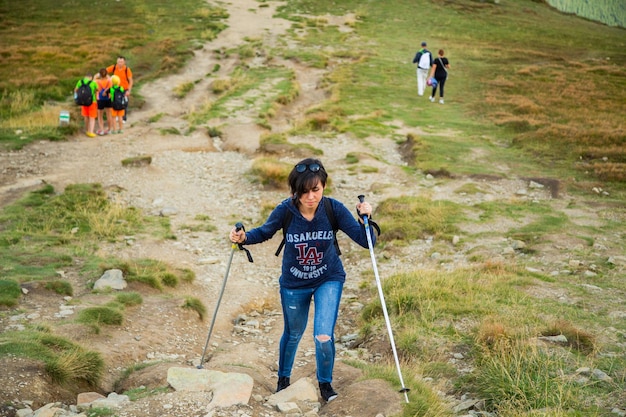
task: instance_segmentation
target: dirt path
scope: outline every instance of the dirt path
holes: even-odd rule
[[[234,112],[227,120],[220,120],[225,137],[213,139],[201,128],[188,135],[162,135],[159,129],[176,128],[182,132],[188,128],[184,116],[208,101],[211,81],[229,74],[238,63],[237,56],[217,58],[215,51],[242,45],[248,39],[261,39],[270,46],[286,33],[289,23],[272,17],[277,4],[269,2],[270,7],[259,7],[256,0],[241,0],[223,5],[229,10],[228,28],[214,41],[195,51],[195,57],[180,73],[140,86],[147,104],[131,113],[124,134],[89,139],[81,135],[61,143],[37,142],[23,151],[0,154],[0,204],[4,204],[45,181],[61,191],[67,184],[98,182],[106,188],[119,188],[118,198],[151,214],[170,207],[178,213],[170,217],[176,241],[136,241],[134,245],[106,244],[100,248],[101,255],[123,258],[154,258],[196,271],[197,282],[179,287],[172,298],[152,293],[119,330],[109,330],[103,335],[83,334],[77,326],[61,326],[68,337],[78,338],[103,352],[108,366],[103,388],[110,391],[124,366],[145,360],[160,359],[186,364],[200,356],[206,335],[208,319],[201,323],[195,314],[180,308],[182,297],[192,294],[201,298],[212,315],[230,249],[225,237],[235,221],[249,219],[258,224],[262,206],[285,198],[284,191],[264,191],[243,176],[250,167],[263,131],[254,121],[254,109]],[[241,252],[236,254],[210,350],[212,368],[250,372],[255,380],[254,393],[265,397],[274,391],[278,341],[282,322],[277,312],[277,273],[280,261],[273,254],[279,240],[251,248],[256,263],[249,265]],[[437,198],[472,204],[481,199],[510,198],[527,186],[527,180],[518,179],[480,183],[485,192],[476,196],[460,195],[454,191],[470,179],[458,179],[440,183],[426,177],[418,183],[403,171],[402,155],[392,139],[371,137],[365,142],[341,134],[332,140],[308,137],[292,139],[313,144],[324,151],[324,161],[333,180],[333,196],[350,206],[362,192],[375,204],[391,196],[430,192]],[[346,346],[338,352],[337,389],[350,393],[322,409],[319,415],[360,416],[391,415],[403,399],[384,383],[374,392],[358,383],[358,372],[340,361],[356,353]],[[303,116],[306,109],[325,100],[326,92],[317,87],[324,73],[286,60],[283,64],[294,71],[302,92],[294,102],[280,109],[271,121],[273,132],[286,131]],[[368,257],[342,241],[348,277],[338,332],[339,336],[353,333],[353,307],[359,296],[359,276],[371,268]],[[432,243],[420,240],[396,252],[393,259],[380,265],[381,276],[418,267],[437,267],[438,261],[424,256]],[[160,405],[185,399],[163,395],[135,403],[123,416],[205,415],[189,408],[166,411]],[[3,392],[9,398],[28,399],[46,403],[68,394],[51,391],[43,379],[32,376],[25,389],[16,388]],[[64,300],[34,290],[22,307],[58,324],[55,316]],[[311,340],[304,340],[294,378],[315,375]],[[165,365],[141,372],[127,385],[164,386]],[[378,172],[355,174],[348,169],[344,156],[351,152],[364,152],[376,156],[362,161]],[[215,233],[191,232],[185,228],[199,214],[209,215],[217,229]],[[148,168],[121,168],[121,159],[144,154],[151,155],[154,161]],[[233,321],[245,314],[262,323],[255,331],[233,328]],[[594,221],[595,213],[584,208],[570,212],[582,223]],[[182,99],[174,98],[175,87],[192,81],[196,87]],[[273,416],[272,411],[255,402],[246,415]],[[549,189],[530,190],[532,199],[551,200]],[[447,268],[461,267],[469,263],[461,252]],[[97,300],[84,288],[77,288],[84,304]],[[493,257],[501,256],[501,242],[482,242],[493,249]],[[23,361],[14,361],[7,369],[22,369]],[[552,261],[567,260],[567,255],[559,252]],[[508,224],[490,224],[492,228],[506,230]],[[148,123],[150,118],[163,113],[158,122]],[[208,76],[217,63],[221,70]],[[0,377],[0,387],[10,382]],[[411,129],[399,128],[399,132],[407,134]],[[6,318],[0,324],[8,329]],[[360,402],[366,396],[372,401]]]
[[[123,134],[89,139],[81,135],[61,143],[38,142],[20,152],[1,153],[0,161],[5,168],[1,174],[0,202],[4,204],[45,182],[60,190],[72,183],[101,183],[105,188],[121,190],[117,197],[152,214],[166,207],[175,208],[177,214],[170,217],[177,241],[138,241],[133,245],[105,244],[99,249],[102,257],[115,256],[123,259],[150,258],[193,269],[197,275],[195,283],[177,288],[174,298],[164,298],[160,295],[146,296],[143,304],[130,314],[123,327],[100,335],[87,334],[79,326],[63,325],[59,333],[95,347],[104,355],[108,367],[103,385],[105,391],[112,390],[122,368],[146,360],[165,359],[171,361],[167,366],[153,367],[127,383],[155,387],[165,385],[166,367],[178,363],[186,364],[200,356],[207,332],[207,320],[200,322],[195,314],[180,308],[182,297],[192,294],[202,299],[212,316],[230,248],[225,238],[234,221],[244,218],[258,219],[262,203],[280,201],[285,193],[263,191],[245,179],[244,174],[249,168],[263,130],[254,122],[253,109],[235,112],[228,120],[221,120],[225,137],[214,141],[201,128],[186,136],[161,134],[159,129],[174,127],[182,132],[188,128],[183,116],[207,102],[211,81],[229,74],[238,62],[238,57],[217,57],[215,51],[242,45],[246,39],[263,39],[264,44],[271,44],[284,34],[290,23],[272,17],[275,6],[260,8],[255,0],[243,0],[226,5],[229,11],[228,28],[214,41],[197,51],[189,64],[180,73],[140,86],[146,103],[141,109],[132,111]],[[273,253],[278,242],[252,248],[255,264],[249,266],[242,254],[235,256],[210,349],[209,368],[251,372],[255,380],[255,393],[265,396],[273,392],[276,381],[277,345],[281,329],[277,300],[277,273],[280,263]],[[322,101],[326,94],[316,86],[324,72],[306,68],[292,62],[282,62],[295,71],[301,90],[300,97],[282,109],[272,121],[275,131],[287,130],[308,107]],[[40,405],[55,399],[73,403],[73,395],[61,390],[51,390],[45,379],[21,373],[31,379],[24,386],[8,380],[7,398],[29,399]],[[336,401],[328,411],[345,409],[356,415],[371,415],[397,408],[400,398],[389,386],[379,391],[379,399],[371,409],[347,398]],[[22,306],[44,320],[60,322],[56,316],[64,301],[34,288]],[[347,152],[361,148],[359,142],[341,137],[339,153],[335,143],[320,141],[314,145],[325,150],[327,166],[333,166]],[[166,416],[161,405],[173,400],[156,396],[149,400],[150,405],[140,401],[125,411],[125,416]],[[233,332],[233,319],[244,313],[262,317],[262,335]],[[293,378],[314,376],[313,345],[305,339]],[[192,233],[182,227],[199,214],[208,214],[218,231],[214,233]],[[340,178],[337,197],[353,203],[361,190],[351,178]],[[121,168],[120,160],[143,154],[152,155],[153,163],[145,169]],[[339,363],[335,377],[338,390],[358,378],[356,370]],[[76,294],[84,303],[99,302],[98,297],[91,296],[78,277],[69,273],[68,279],[77,283]],[[182,99],[174,99],[174,88],[188,82],[196,83],[194,89]],[[6,377],[14,378],[25,362],[16,360],[6,364]],[[348,261],[345,268],[356,277],[367,263]],[[260,404],[253,404],[253,415],[274,415]],[[171,415],[195,415],[188,407]],[[347,289],[348,297],[357,284],[356,279]],[[148,123],[149,118],[162,114],[158,122]],[[220,65],[220,71],[207,76],[216,64]],[[347,324],[340,324],[343,333],[348,332]]]

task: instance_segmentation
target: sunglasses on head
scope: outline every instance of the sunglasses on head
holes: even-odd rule
[[[311,163],[313,164],[298,164],[294,167],[298,173],[302,173],[306,171],[308,167],[311,172],[318,172],[321,168],[319,164],[315,163]]]

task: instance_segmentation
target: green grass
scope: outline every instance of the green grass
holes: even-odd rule
[[[263,157],[255,160],[250,171],[253,181],[259,182],[263,185],[269,188],[285,188],[288,176],[293,167],[288,163],[276,160],[275,158]]]
[[[299,87],[295,81],[295,76],[292,70],[283,67],[273,66],[261,67],[249,68],[239,67],[234,70],[228,78],[215,80],[212,85],[212,91],[219,96],[213,101],[205,103],[203,107],[185,116],[192,126],[202,125],[212,119],[222,117],[227,117],[234,112],[249,111],[255,114],[257,122],[261,125],[267,125],[268,119],[274,116],[276,105],[286,104],[292,101],[299,94]]]
[[[95,307],[90,307],[80,311],[77,321],[87,325],[99,325],[103,324],[108,325],[121,325],[124,320],[123,314],[117,309],[105,306],[99,306]]]
[[[7,279],[0,279],[0,305],[10,307],[16,306],[22,293],[19,283],[13,280]]]
[[[96,256],[98,241],[117,241],[128,235],[145,234],[163,237],[169,233],[169,225],[161,223],[161,219],[144,216],[134,208],[112,202],[99,184],[76,184],[66,187],[64,192],[59,194],[49,185],[28,194],[14,204],[4,207],[0,213],[0,265],[5,279],[17,282],[44,280],[51,289],[69,294],[72,290],[55,279],[59,268],[76,268],[76,259],[81,259],[82,271],[88,279],[99,277],[105,268],[106,262]],[[153,279],[157,287],[162,284],[163,274],[173,269],[158,262],[145,260],[137,263],[143,272],[131,269],[131,278],[148,280]],[[189,271],[175,271],[176,277],[189,281],[193,279]],[[156,268],[149,267],[157,264]],[[167,281],[172,284],[174,280]]]
[[[87,350],[66,339],[52,334],[44,330],[26,330],[24,331],[7,331],[0,334],[0,356],[10,355],[28,358],[43,362],[45,370],[52,380],[60,384],[73,384],[83,381],[95,386],[99,382],[104,370],[104,362],[99,353]]]
[[[150,258],[140,258],[126,261],[116,260],[111,260],[102,264],[102,269],[120,269],[123,273],[124,277],[127,282],[137,282],[162,291],[166,287],[177,287],[180,281],[187,282],[192,282],[195,278],[195,274],[190,269],[182,269],[176,268],[166,263]]]
[[[123,389],[123,384],[133,373],[153,366],[160,362],[143,362],[141,363],[136,363],[124,368],[119,378],[114,382],[113,389],[114,391],[119,392]],[[135,401],[153,395],[170,391],[170,387],[160,387],[149,389],[142,386],[128,390],[123,392],[124,395],[128,395],[131,401]]]
[[[356,35],[338,32],[335,27],[318,24],[303,37],[299,54],[323,50],[322,46],[332,46],[336,50],[351,49],[353,58],[337,63],[327,77],[333,96],[324,107],[332,113],[330,124],[339,131],[349,131],[362,138],[370,134],[389,135],[392,129],[382,122],[401,120],[406,126],[424,129],[433,135],[425,139],[427,147],[417,160],[419,168],[430,169],[446,168],[453,173],[484,173],[501,160],[528,172],[540,170],[525,161],[529,156],[539,157],[541,171],[572,175],[581,180],[599,178],[612,183],[624,181],[624,164],[620,156],[625,154],[622,115],[626,113],[624,31],[558,13],[540,2],[526,1],[499,4],[466,0],[447,4],[431,1],[394,1],[381,8],[353,0],[331,5],[326,1],[301,0],[282,6],[282,16],[289,18],[291,13],[313,14],[357,12]],[[416,97],[414,66],[410,63],[420,40],[406,35],[415,31],[415,13],[419,10],[420,20],[446,22],[431,28],[421,35],[429,44],[431,50],[444,49],[452,67],[447,85],[447,106],[434,105]],[[585,85],[592,89],[618,91],[609,101],[601,95],[580,94],[575,85]],[[473,146],[487,148],[491,153],[478,162],[466,157]],[[356,122],[346,123],[346,116],[359,116]],[[602,155],[610,157],[608,162],[602,162]],[[446,136],[438,137],[437,132],[446,132]],[[611,185],[623,189],[620,183]]]
[[[0,2],[0,18],[4,23],[0,29],[0,52],[3,62],[0,73],[0,145],[10,148],[19,148],[34,140],[44,138],[59,140],[77,128],[82,120],[70,100],[75,82],[86,73],[95,73],[101,68],[114,64],[118,54],[124,55],[133,73],[138,94],[131,106],[139,104],[142,82],[177,71],[193,56],[193,50],[217,35],[226,26],[221,22],[227,15],[223,9],[198,0],[183,0],[175,3],[164,1],[113,2],[104,13],[95,13],[87,26],[79,13],[72,13],[71,10],[86,10],[94,6],[88,0],[77,0],[71,4],[46,2],[41,0],[27,0],[17,3]],[[58,127],[59,110],[72,108],[71,129]],[[107,36],[103,37],[93,31],[93,27],[107,27]],[[20,77],[14,77],[14,68],[20,68]],[[21,129],[23,134],[15,134],[15,129]],[[112,15],[119,24],[112,24]]]
[[[137,223],[134,219],[135,212],[131,210],[124,214],[116,208],[107,209],[108,204],[99,186],[70,186],[65,194],[57,196],[50,185],[29,194],[11,206],[4,207],[0,215],[0,263],[6,276],[15,278],[19,281],[37,279],[50,279],[56,276],[55,269],[72,266],[73,247],[81,247],[90,239],[123,232],[128,229],[115,223],[124,218],[131,225]]]
[[[73,294],[73,289],[71,283],[67,281],[59,280],[51,281],[46,282],[44,288],[48,290],[54,291],[56,293],[61,295],[72,296]]]
[[[140,293],[134,292],[124,292],[116,294],[115,301],[125,306],[130,307],[139,305],[143,303],[143,299]]]
[[[376,220],[384,231],[380,238],[383,241],[407,242],[418,239],[423,239],[429,236],[434,236],[446,238],[456,231],[455,221],[461,213],[460,207],[448,201],[433,201],[424,197],[407,197],[388,198],[380,203],[375,212]]]
[[[499,264],[452,272],[420,271],[388,277],[383,284],[387,307],[391,318],[398,350],[403,362],[405,375],[426,374],[434,378],[436,384],[454,384],[458,394],[469,392],[487,401],[487,409],[505,416],[533,415],[543,409],[565,413],[571,408],[592,416],[600,412],[602,405],[610,406],[616,392],[622,392],[626,386],[626,364],[623,360],[599,361],[595,353],[598,348],[607,351],[618,349],[617,341],[600,340],[604,330],[612,322],[607,313],[594,312],[595,307],[584,303],[564,306],[557,301],[531,297],[525,292],[538,284],[529,272]],[[366,339],[384,328],[380,301],[374,298],[362,311],[362,333]],[[612,383],[602,383],[591,380],[584,384],[576,383],[576,370],[582,367],[602,370],[614,378]],[[470,373],[461,375],[446,365],[451,352],[462,352],[473,369]],[[537,336],[564,334],[570,343],[565,346],[538,343]],[[411,406],[406,406],[401,416],[431,415],[428,410],[415,414]],[[390,366],[388,379],[398,384]],[[567,317],[572,321],[564,322],[558,317]]]
[[[401,0],[379,3],[297,0],[281,5],[279,14],[295,22],[290,34],[298,39],[298,48],[287,48],[286,39],[271,49],[255,39],[223,53],[236,55],[243,64],[211,85],[218,97],[187,116],[192,128],[238,112],[248,112],[266,128],[279,107],[290,102],[300,93],[292,70],[281,66],[247,67],[256,50],[328,71],[320,82],[329,99],[307,110],[304,118],[288,133],[267,135],[262,146],[290,146],[289,137],[309,133],[329,139],[341,132],[363,140],[364,152],[345,156],[352,172],[372,172],[374,167],[356,165],[364,154],[377,154],[366,141],[370,135],[382,136],[414,150],[407,173],[435,173],[458,176],[484,174],[506,177],[546,177],[558,179],[569,193],[585,195],[598,185],[610,194],[590,199],[569,210],[585,210],[587,205],[602,205],[600,226],[574,224],[556,205],[515,200],[489,202],[467,207],[425,196],[389,199],[380,203],[374,216],[384,230],[381,241],[392,254],[407,240],[433,238],[432,250],[448,253],[450,236],[460,234],[476,266],[450,273],[420,270],[385,278],[384,287],[411,400],[401,416],[447,416],[449,407],[418,376],[429,375],[436,386],[459,396],[467,392],[487,400],[488,409],[502,416],[594,416],[624,401],[626,366],[622,347],[625,324],[609,315],[622,308],[623,279],[597,247],[598,236],[623,233],[626,160],[623,120],[626,109],[626,52],[623,31],[559,13],[539,1]],[[19,283],[30,279],[52,281],[58,268],[69,268],[79,259],[81,274],[91,281],[106,267],[122,267],[127,279],[161,289],[194,279],[193,271],[172,268],[154,260],[104,261],[93,255],[99,242],[142,231],[173,239],[168,219],[143,218],[131,208],[108,206],[97,187],[80,185],[60,195],[47,186],[0,215],[0,264],[9,304],[19,302]],[[83,65],[94,66],[91,49],[77,42],[70,57],[59,52],[70,39],[92,42],[88,36],[70,36],[42,43],[39,30],[15,35],[1,28],[3,72],[15,67],[29,68],[20,84],[8,73],[0,85],[0,142],[15,148],[39,138],[61,139],[78,127],[56,128],[58,107],[41,104],[48,100],[63,104]],[[119,3],[115,7],[128,16],[124,33],[106,39],[122,39],[138,83],[177,69],[191,55],[189,50],[219,31],[222,12],[189,0],[172,4]],[[431,51],[443,48],[452,65],[444,107],[416,97],[413,56],[421,38],[428,40]],[[45,30],[77,28],[76,22],[63,22],[46,4],[37,9],[30,0],[10,9],[0,4],[0,16],[6,24]],[[504,261],[485,257],[472,242],[489,236],[525,241],[527,249]],[[258,158],[249,176],[268,187],[283,187],[291,166],[274,158]],[[562,245],[561,238],[580,243],[569,249],[559,268],[572,268],[571,274],[550,275],[541,258],[525,256]],[[372,288],[371,301],[363,309],[361,331],[366,337],[384,333],[381,307]],[[613,377],[613,383],[571,383],[579,366],[601,369]],[[514,225],[503,232],[463,232],[462,224],[487,225],[502,220]],[[371,377],[381,377],[399,386],[393,366],[363,366]],[[316,16],[356,14],[347,33]],[[568,345],[542,347],[537,336],[563,334],[568,338]],[[449,364],[451,351],[464,353],[467,375]],[[565,292],[572,303],[532,295],[533,291]],[[123,296],[103,308],[113,312],[134,301]],[[465,186],[455,191],[471,195],[482,192],[479,186]],[[416,21],[437,22],[415,36]],[[198,219],[189,228],[211,229],[206,219]],[[100,312],[88,321],[95,324],[109,313]],[[181,84],[179,93],[185,96],[194,86]],[[589,278],[584,271],[593,264],[598,274]],[[218,127],[206,126],[211,136],[220,136]],[[603,291],[592,293],[582,284],[599,286]],[[189,309],[198,303],[192,298],[186,299]]]
[[[295,144],[289,142],[287,134],[271,133],[261,135],[259,146],[259,150],[269,155],[281,155],[287,153],[287,154],[307,156],[316,155],[322,155],[323,151],[308,143],[299,143]]]
[[[86,411],[86,413],[87,417],[103,417],[114,416],[116,415],[116,411],[112,409],[104,407],[94,407]]]
[[[204,320],[207,311],[205,306],[202,301],[195,297],[186,297],[184,302],[182,306],[183,308],[190,309],[197,312],[198,316],[199,316],[200,320]]]

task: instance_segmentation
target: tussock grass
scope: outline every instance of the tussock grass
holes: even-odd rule
[[[95,307],[90,307],[80,311],[77,321],[84,324],[91,325],[98,325],[102,324],[109,325],[121,325],[124,319],[123,314],[117,309],[107,306],[99,306]]]
[[[62,295],[73,296],[73,289],[71,283],[67,281],[61,280],[56,280],[54,281],[49,281],[45,283],[44,287],[45,289],[53,291],[58,294]]]
[[[56,269],[73,266],[73,255],[93,252],[90,243],[98,239],[115,239],[119,236],[132,234],[137,230],[143,228],[144,221],[136,210],[124,207],[109,200],[101,186],[97,184],[78,184],[68,186],[64,193],[57,195],[53,187],[46,185],[40,189],[28,194],[14,204],[4,207],[0,215],[0,264],[6,277],[12,277],[18,281],[49,279],[56,276]]]
[[[161,394],[165,394],[171,392],[171,388],[168,386],[163,386],[149,389],[143,386],[139,386],[141,387],[134,388],[124,392],[123,394],[128,396],[131,401],[136,401],[140,399]]]
[[[5,209],[3,219],[15,232],[35,236],[41,234],[53,233],[64,235],[66,239],[70,239],[72,235],[80,235],[84,234],[99,237],[108,238],[128,232],[131,226],[138,226],[139,215],[136,210],[111,203],[100,184],[75,184],[67,186],[64,193],[53,197],[54,189],[49,186],[43,187],[40,191],[30,194],[15,205]]]
[[[195,84],[192,82],[188,82],[177,85],[173,90],[173,92],[175,97],[180,99],[184,98],[187,94],[193,90]]]
[[[263,133],[260,139],[260,143],[259,150],[267,154],[280,155],[286,154],[303,157],[314,155],[322,155],[323,151],[308,143],[300,143],[294,144],[289,142],[286,133]]]
[[[19,283],[14,280],[6,279],[0,279],[0,305],[8,307],[12,307],[17,305],[22,293]]]
[[[206,315],[207,311],[206,306],[202,302],[202,301],[195,297],[186,297],[184,302],[182,306],[184,308],[190,309],[196,312],[202,321]]]
[[[93,385],[99,381],[104,363],[97,352],[89,351],[85,351],[81,348],[76,348],[63,352],[46,363],[45,370],[55,382],[64,383],[74,380],[83,380]]]
[[[105,417],[114,416],[116,415],[116,411],[110,408],[104,407],[94,407],[89,409],[86,413],[86,417]]]
[[[211,85],[211,89],[214,94],[221,94],[229,90],[233,87],[233,83],[231,79],[225,78],[220,78],[222,79],[217,79],[212,82]]]
[[[579,387],[571,380],[564,377],[564,372],[571,371],[571,366],[568,362],[566,352],[544,349],[521,340],[510,340],[506,339],[494,345],[491,349],[483,351],[477,356],[477,362],[480,368],[480,372],[475,374],[475,386],[482,398],[486,400],[487,406],[497,412],[507,415],[513,411],[517,413],[543,410],[547,409],[556,412],[565,412],[570,409],[580,409],[581,405]]]
[[[437,385],[454,385],[459,393],[472,392],[475,398],[486,399],[487,410],[506,416],[524,416],[548,410],[556,416],[567,415],[567,410],[579,410],[587,415],[596,415],[600,409],[595,401],[611,394],[615,388],[612,384],[578,383],[576,371],[579,367],[602,368],[617,376],[619,386],[623,386],[624,380],[618,376],[624,370],[619,361],[599,364],[594,354],[598,349],[598,333],[604,333],[603,324],[585,314],[579,306],[569,306],[566,312],[560,302],[530,297],[523,290],[536,283],[531,274],[506,263],[489,262],[473,268],[451,272],[417,270],[411,273],[393,275],[383,282],[383,289],[405,375],[430,375]],[[374,336],[385,328],[380,302],[373,294],[372,301],[362,309],[361,335],[366,340],[377,340]],[[464,375],[447,365],[451,352],[462,352],[467,363],[473,370]],[[569,345],[546,344],[538,341],[537,336],[566,334]],[[414,416],[406,406],[402,416]],[[552,318],[560,316],[570,317],[568,321]]]
[[[97,352],[85,350],[67,339],[53,335],[44,330],[29,330],[22,331],[12,331],[0,333],[0,355],[10,355],[29,358],[43,362],[46,373],[56,382],[60,384],[71,384],[83,381],[95,386],[99,382],[104,370],[104,362]]]
[[[289,164],[272,158],[258,158],[253,163],[250,171],[253,181],[257,181],[267,187],[280,189],[281,188],[285,188],[287,184],[287,178],[290,172],[293,167]]]
[[[76,264],[75,259],[80,259],[84,265],[82,273],[86,275],[86,280],[102,272],[106,263],[95,256],[95,242],[99,240],[116,240],[122,236],[133,235],[139,232],[163,231],[166,225],[142,216],[139,211],[112,202],[99,184],[75,184],[67,187],[64,193],[58,195],[50,184],[28,194],[13,204],[5,207],[0,214],[0,264],[5,278],[17,283],[26,281],[43,280],[50,289],[71,295],[72,289],[70,284],[50,279],[56,276],[58,268],[73,268]],[[171,272],[177,279],[165,277],[169,284],[174,285],[179,278],[188,282],[194,279],[193,271],[177,270],[161,264],[158,268],[145,268],[147,282],[151,280],[150,274],[154,274],[153,286],[160,287],[164,273]],[[6,290],[0,293],[15,301],[19,300],[8,287],[16,285],[9,283]],[[142,274],[136,270],[131,269],[131,277]]]
[[[139,305],[143,303],[143,299],[140,293],[134,292],[123,292],[116,294],[115,299],[116,302],[124,306],[129,307]]]
[[[121,161],[121,165],[124,167],[141,167],[150,165],[152,161],[152,156],[148,155],[140,155],[138,156],[126,158]],[[178,130],[174,128],[167,129],[160,129],[161,134],[181,134]]]
[[[566,320],[561,319],[554,322],[540,333],[544,336],[552,336],[563,335],[567,338],[569,346],[584,354],[590,354],[594,352],[597,346],[596,337],[591,333],[578,328]]]
[[[119,261],[117,260],[101,265],[101,269],[105,270],[110,269],[118,269],[122,270],[125,278],[128,282],[138,282],[162,291],[164,286],[169,287],[177,287],[180,281],[191,282],[195,279],[195,274],[190,269],[177,269],[163,262],[157,260],[145,258],[126,261]]]

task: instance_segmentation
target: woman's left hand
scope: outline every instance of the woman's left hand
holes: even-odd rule
[[[366,215],[370,217],[372,213],[372,207],[369,203],[364,201],[365,202],[361,202],[356,205],[356,208],[358,212],[362,216]]]

